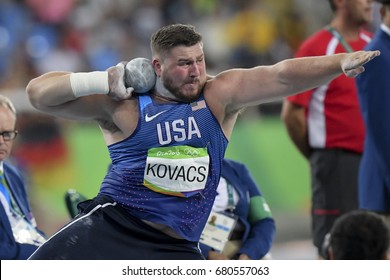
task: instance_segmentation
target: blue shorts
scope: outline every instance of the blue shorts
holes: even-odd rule
[[[71,221],[56,233],[36,251],[32,255],[29,259],[53,260],[51,259],[82,260],[204,260],[197,242],[191,242],[186,240],[173,238],[153,228],[136,218],[131,216],[126,210],[106,196],[99,196],[91,200],[88,200],[79,204],[80,213]]]

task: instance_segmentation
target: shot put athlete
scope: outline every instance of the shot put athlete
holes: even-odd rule
[[[272,66],[260,66],[249,69],[233,69],[225,71],[211,78],[207,75],[201,35],[191,25],[175,24],[161,27],[151,37],[152,62],[157,78],[155,87],[145,95],[135,94],[132,87],[124,84],[125,67],[123,63],[110,67],[107,71],[86,73],[50,72],[34,79],[26,86],[31,103],[39,110],[59,117],[81,120],[94,120],[99,125],[108,148],[112,163],[95,198],[79,204],[80,213],[55,234],[32,255],[32,259],[204,259],[198,247],[198,242],[212,207],[221,172],[221,165],[227,145],[239,112],[244,108],[296,93],[325,83],[342,74],[353,77],[364,71],[363,64],[379,55],[378,51],[346,53],[336,55],[285,60]]]

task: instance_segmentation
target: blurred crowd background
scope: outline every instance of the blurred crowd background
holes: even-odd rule
[[[179,22],[193,24],[203,36],[208,70],[210,75],[232,67],[250,67],[263,64],[271,64],[292,56],[303,39],[327,24],[331,16],[328,0],[9,0],[1,0],[0,5],[0,93],[9,97],[14,103],[18,112],[17,128],[20,132],[14,147],[12,159],[26,173],[32,205],[40,227],[50,235],[69,220],[64,201],[64,193],[71,188],[77,189],[88,197],[96,194],[109,164],[108,154],[97,126],[91,123],[79,123],[53,118],[35,111],[28,102],[24,89],[31,79],[48,71],[59,70],[78,72],[82,71],[103,70],[124,60],[129,60],[135,57],[150,57],[149,40],[152,33],[162,25]],[[305,239],[310,234],[309,215],[310,202],[308,168],[306,161],[298,153],[290,142],[279,118],[281,102],[273,102],[246,111],[241,115],[226,155],[248,164],[270,205],[276,218],[277,234],[276,242]],[[372,32],[377,28],[380,18],[376,11],[375,19],[369,28]]]

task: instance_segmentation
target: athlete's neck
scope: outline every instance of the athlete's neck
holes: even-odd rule
[[[170,101],[179,102],[179,100],[164,86],[161,80],[161,77],[157,77],[155,87],[154,95],[159,99],[163,101]]]

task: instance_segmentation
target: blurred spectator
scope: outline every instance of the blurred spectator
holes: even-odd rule
[[[390,116],[390,112],[388,108],[390,104],[390,82],[388,73],[387,73],[390,62],[390,0],[375,0],[381,3],[381,9],[382,23],[378,29],[371,43],[367,45],[366,49],[381,51],[381,60],[372,62],[367,65],[367,75],[363,78],[356,79],[358,89],[360,104],[366,128],[366,136],[364,146],[364,150],[359,172],[359,207],[379,213],[385,217],[388,224],[390,227],[390,149],[389,145],[390,141],[390,126],[387,120]]]
[[[324,237],[329,231],[336,218],[347,212],[358,208],[358,173],[360,161],[363,150],[363,144],[365,132],[362,115],[358,103],[355,80],[343,75],[338,77],[329,83],[285,99],[281,115],[293,144],[310,163],[311,178],[312,206],[311,212],[312,220],[312,233],[313,243],[317,248],[320,255]],[[335,54],[362,50],[371,39],[372,34],[365,29],[372,19],[372,0],[329,0],[328,2],[334,13],[333,17],[329,24],[308,38],[297,51],[296,56],[301,57]]]
[[[9,162],[9,158],[13,145],[14,140],[18,133],[16,129],[16,111],[10,100],[4,96],[0,95],[0,164],[0,259],[4,260],[9,259],[27,259],[45,240],[43,232],[38,229],[29,201],[28,191],[23,176],[16,166]]]
[[[239,67],[252,67],[256,65],[267,64],[271,64],[270,55],[271,46],[272,46],[278,36],[275,17],[272,10],[265,6],[262,1],[246,0],[240,2],[241,5],[240,10],[227,24],[225,33],[227,34],[227,40],[232,49],[232,57],[230,63]]]
[[[390,257],[387,253],[390,243],[390,236],[389,229],[381,216],[373,212],[362,210],[354,210],[339,217],[335,222],[327,238],[328,238],[329,244],[324,244],[324,249],[328,255],[328,259],[335,260],[384,260]]]
[[[248,169],[245,164],[229,159],[224,158],[222,165],[221,179],[217,189],[217,195],[215,199],[211,214],[212,227],[206,226],[201,238],[200,245],[201,250],[206,259],[237,259],[242,260],[267,258],[275,235],[275,223],[270,208]],[[225,244],[224,240],[218,240],[217,234],[218,224],[224,226],[222,232],[225,233],[231,231],[230,237],[229,241]],[[235,220],[234,227],[228,227],[226,222]],[[216,248],[213,244],[224,247],[222,249]],[[216,218],[218,214],[221,219],[217,220]]]

